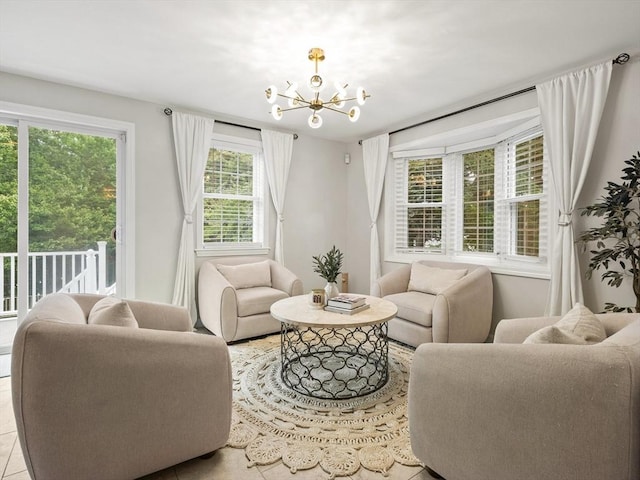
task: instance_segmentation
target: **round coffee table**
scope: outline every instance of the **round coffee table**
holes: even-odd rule
[[[374,392],[386,384],[388,377],[388,352],[387,321],[396,315],[397,307],[391,302],[375,297],[357,294],[365,298],[370,308],[351,315],[331,312],[313,308],[309,303],[307,294],[276,301],[271,308],[271,315],[281,322],[281,377],[285,385],[297,392],[307,396],[326,399],[341,399],[357,397]]]

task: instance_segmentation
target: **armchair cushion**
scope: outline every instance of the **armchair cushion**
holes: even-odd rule
[[[451,269],[434,267],[415,262],[411,266],[411,271],[409,281],[408,290],[437,295],[451,286],[458,280],[467,274],[467,269]]]
[[[587,345],[601,342],[607,338],[605,329],[603,325],[597,317],[586,307],[578,303],[566,315],[553,325],[544,327],[528,336],[523,343],[532,344],[564,344]]]
[[[235,289],[242,289],[256,287],[272,287],[270,266],[268,261],[262,261],[260,262],[250,263],[235,265],[224,265],[218,264],[217,269],[228,281]]]
[[[260,287],[240,289],[236,291],[238,315],[240,317],[246,317],[251,315],[268,313],[272,304],[276,301],[289,297],[285,292],[273,288],[261,286]]]
[[[89,314],[87,321],[88,324],[108,325],[134,328],[138,328],[138,323],[131,309],[126,301],[113,297],[107,296],[96,302]]]
[[[436,296],[413,291],[395,294],[386,296],[385,299],[390,301],[396,305],[398,309],[397,316],[425,327],[432,327],[432,319],[433,307],[435,302]]]

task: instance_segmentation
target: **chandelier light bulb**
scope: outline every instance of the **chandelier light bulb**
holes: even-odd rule
[[[360,105],[364,105],[365,101],[366,101],[367,95],[363,87],[359,86],[357,90],[356,99],[358,104]]]
[[[325,85],[321,76],[317,74],[315,74],[310,78],[309,83],[308,85],[311,90],[315,92],[319,92],[323,90]]]
[[[284,94],[285,97],[288,97],[288,106],[291,108],[299,106],[299,97],[297,93],[298,88],[298,84],[295,82],[290,83]]]
[[[277,99],[277,95],[278,91],[277,87],[274,85],[270,85],[272,86],[269,86],[265,92],[265,93],[268,103],[273,104],[274,104]]]
[[[345,102],[341,96],[337,93],[329,100],[331,101],[327,102],[330,107],[337,108],[342,108],[345,104]]]
[[[350,109],[348,113],[349,119],[351,122],[355,122],[359,119],[360,115],[360,108],[356,106],[355,106]]]
[[[312,128],[316,129],[321,127],[323,122],[322,118],[318,114],[314,112],[309,118],[308,121],[308,125]]]
[[[334,87],[336,88],[337,94],[338,95],[342,98],[346,98],[347,96],[347,91],[344,85],[340,82],[335,81],[337,82],[334,82]]]
[[[271,113],[274,119],[276,120],[280,120],[283,116],[283,112],[280,106],[276,104],[272,106]]]

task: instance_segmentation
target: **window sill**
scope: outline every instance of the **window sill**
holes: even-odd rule
[[[227,248],[212,248],[196,249],[195,252],[197,257],[215,257],[232,256],[267,255],[270,253],[270,249],[266,247],[260,248],[253,247],[247,248],[235,248],[229,247]]]
[[[396,254],[386,256],[384,262],[409,264],[415,261],[425,260],[456,263],[466,263],[486,266],[494,274],[549,280],[551,276],[549,266],[535,263],[500,260],[494,257],[452,256],[431,254],[411,254],[403,255]]]

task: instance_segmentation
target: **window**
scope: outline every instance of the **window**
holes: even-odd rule
[[[429,255],[446,256],[449,261],[457,257],[462,261],[483,263],[497,267],[543,274],[547,272],[548,197],[543,149],[543,138],[539,122],[528,121],[518,128],[477,141],[457,145],[414,151],[394,152],[393,185],[385,186],[393,196],[392,219],[387,219],[394,233],[391,248],[387,248],[387,260],[410,261]]]
[[[407,191],[402,196],[406,200],[399,204],[398,214],[406,227],[398,230],[399,235],[398,242],[404,246],[405,250],[420,250],[424,248],[434,252],[441,252],[443,195],[442,174],[442,158],[432,159],[412,159],[406,163]]]
[[[464,178],[463,185],[463,226],[462,231],[463,251],[474,252],[493,252],[494,246],[494,149],[488,149],[464,154],[463,159]]]
[[[509,222],[515,234],[511,242],[512,249],[511,254],[529,257],[538,257],[540,252],[540,224],[541,202],[544,202],[544,189],[543,138],[541,134],[536,134],[530,138],[525,137],[512,142],[507,145],[507,183],[508,187],[506,200],[509,204]]]
[[[204,173],[200,223],[202,248],[216,250],[260,249],[264,248],[265,202],[265,187],[260,149],[255,143],[238,139],[236,143],[216,137],[212,143]]]

